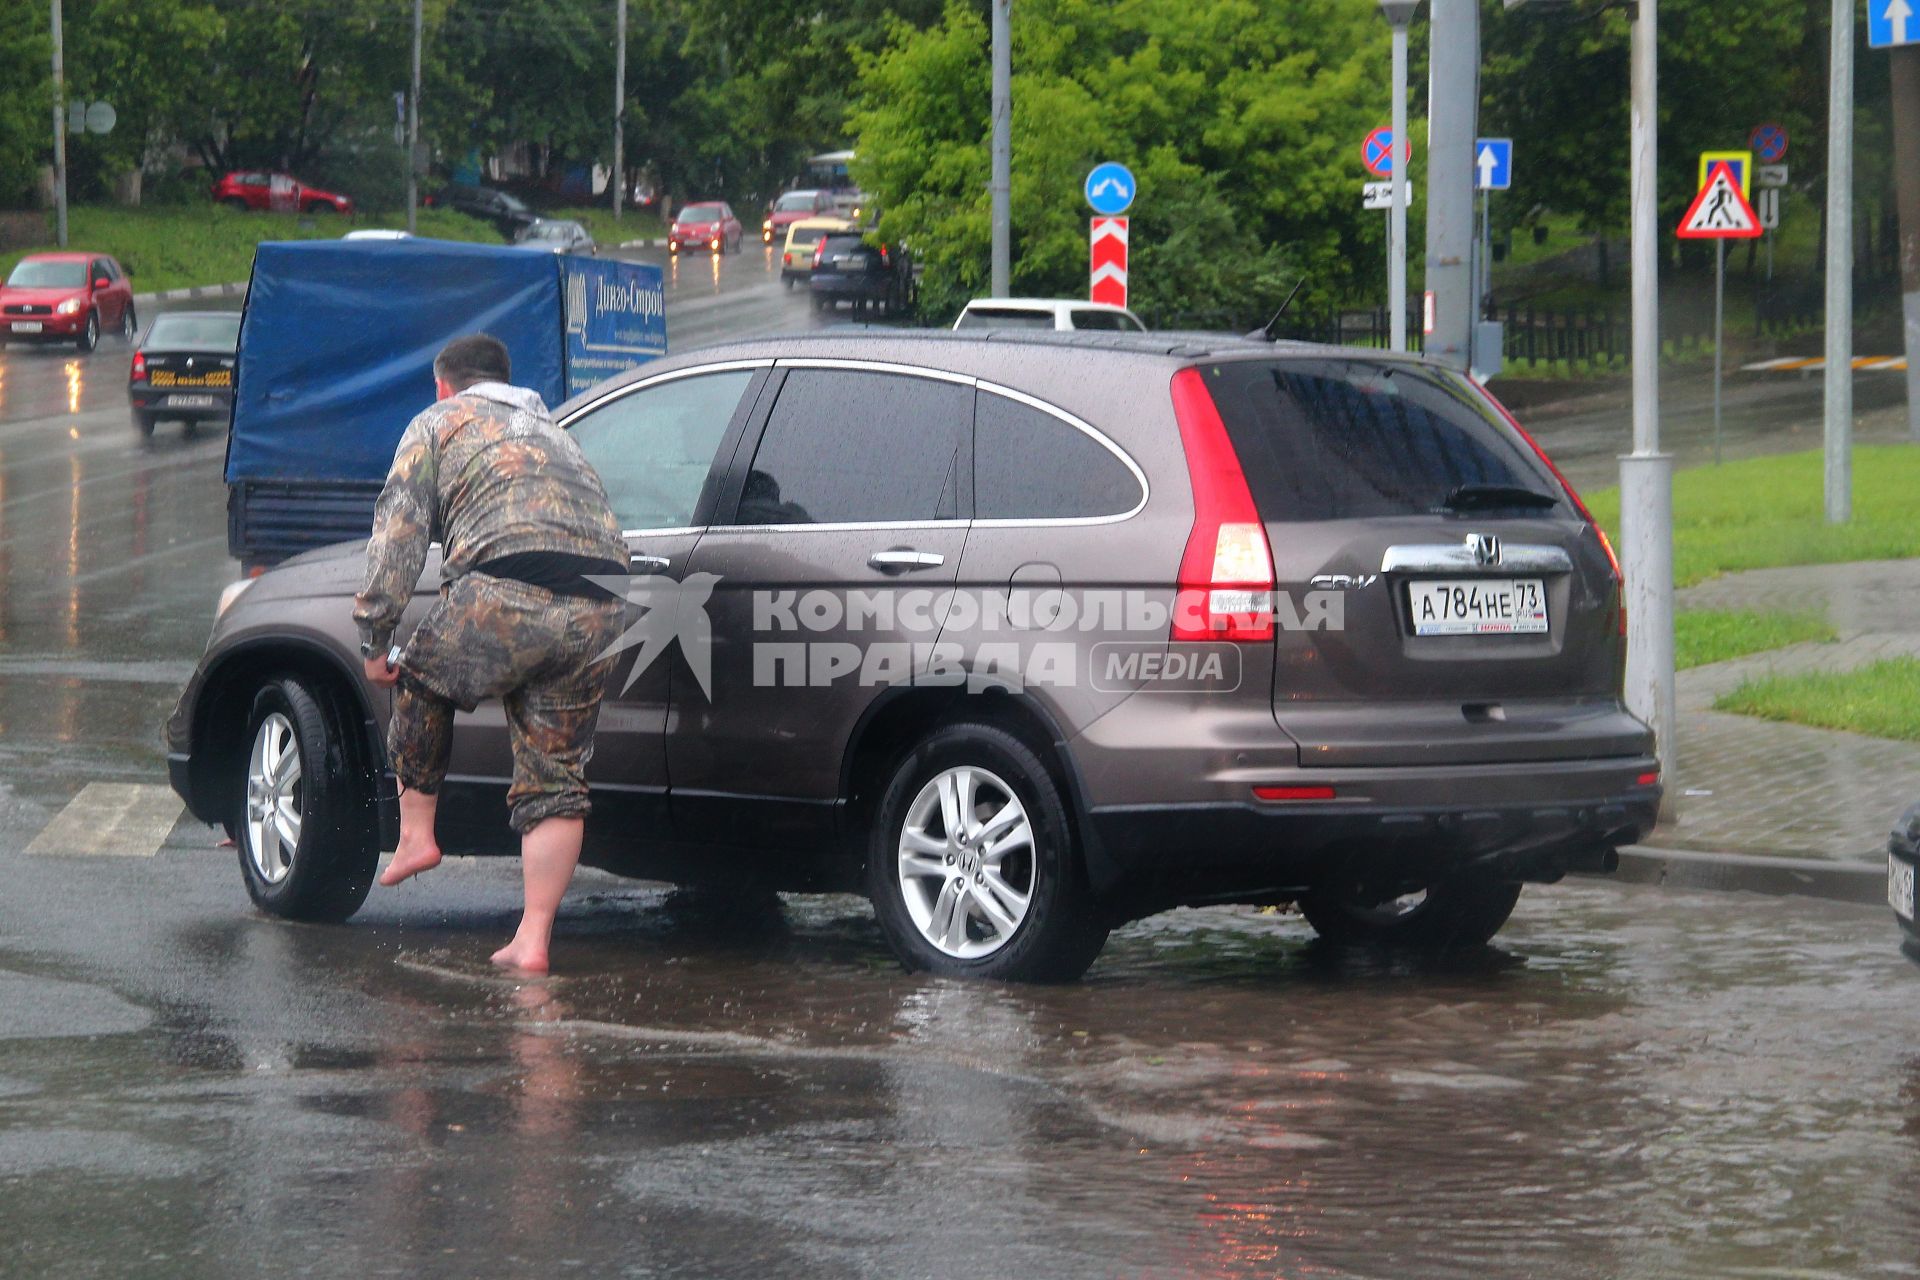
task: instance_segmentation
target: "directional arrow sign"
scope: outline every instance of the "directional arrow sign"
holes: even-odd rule
[[[1504,190],[1510,188],[1512,180],[1512,140],[1504,138],[1482,138],[1477,141],[1475,151],[1476,185],[1479,190]]]
[[[1678,238],[1695,239],[1751,239],[1764,234],[1759,217],[1742,192],[1730,164],[1718,161],[1713,165],[1706,182],[1685,214],[1677,231]]]
[[[1868,0],[1868,34],[1870,47],[1883,48],[1920,43],[1920,14],[1912,0]]]
[[[1086,199],[1095,212],[1104,215],[1116,215],[1124,212],[1133,202],[1137,189],[1134,177],[1125,166],[1111,161],[1097,165],[1090,171],[1084,185]]]
[[[1128,271],[1129,220],[1125,217],[1096,217],[1091,222],[1090,259],[1091,275],[1089,300],[1123,307],[1127,305]]]

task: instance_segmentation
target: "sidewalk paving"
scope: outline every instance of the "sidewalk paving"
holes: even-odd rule
[[[1676,817],[1649,837],[1646,847],[1765,855],[1883,866],[1888,833],[1899,814],[1920,795],[1920,745],[1712,711],[1714,699],[1752,677],[1813,671],[1845,671],[1890,657],[1920,656],[1920,559],[1766,569],[1725,576],[1678,592],[1679,608],[1822,610],[1840,635],[1839,642],[1803,644],[1680,672],[1676,679],[1677,775],[1671,782]]]

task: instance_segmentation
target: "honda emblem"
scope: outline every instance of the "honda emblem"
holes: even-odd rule
[[[1465,542],[1477,564],[1498,566],[1501,562],[1501,550],[1500,541],[1497,535],[1475,533],[1467,535]]]

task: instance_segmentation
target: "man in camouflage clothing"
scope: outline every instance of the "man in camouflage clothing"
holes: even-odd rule
[[[483,699],[502,699],[512,747],[511,825],[521,835],[526,910],[514,939],[491,958],[502,967],[544,974],[555,915],[578,861],[589,802],[584,774],[610,658],[601,658],[621,630],[623,603],[589,581],[589,576],[626,574],[628,553],[600,480],[571,438],[554,426],[537,392],[509,385],[510,365],[505,345],[485,334],[449,342],[434,362],[437,402],[414,418],[401,439],[376,510],[365,581],[355,606],[368,680],[396,687],[387,748],[400,787],[401,833],[396,854],[379,881],[389,887],[437,865],[442,857],[433,832],[439,789],[448,767],[454,710],[472,711]],[[388,647],[435,539],[444,549],[440,598],[392,663]]]

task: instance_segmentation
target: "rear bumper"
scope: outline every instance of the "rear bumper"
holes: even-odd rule
[[[891,277],[860,274],[839,274],[829,271],[813,271],[808,274],[809,287],[812,293],[839,298],[882,298],[888,293]]]
[[[1888,852],[1891,859],[1916,868],[1916,875],[1920,878],[1920,805],[1916,805],[1907,810],[1893,831],[1889,841]],[[1904,934],[1908,956],[1920,964],[1920,924],[1895,910],[1894,914]]]
[[[149,412],[163,417],[228,420],[232,412],[232,392],[226,389],[214,388],[206,389],[184,388],[176,391],[141,388],[129,388],[130,407],[137,412]],[[177,396],[211,395],[215,402],[209,406],[178,406],[171,403]]]
[[[1258,801],[1092,807],[1087,815],[1091,830],[1089,869],[1097,894],[1133,913],[1184,903],[1290,897],[1318,886],[1356,882],[1424,882],[1460,871],[1518,880],[1554,880],[1572,869],[1608,869],[1607,852],[1645,837],[1655,823],[1662,787],[1637,783],[1658,764],[1650,757],[1545,764],[1357,770],[1303,770],[1272,785],[1333,787],[1335,799],[1276,803]]]

